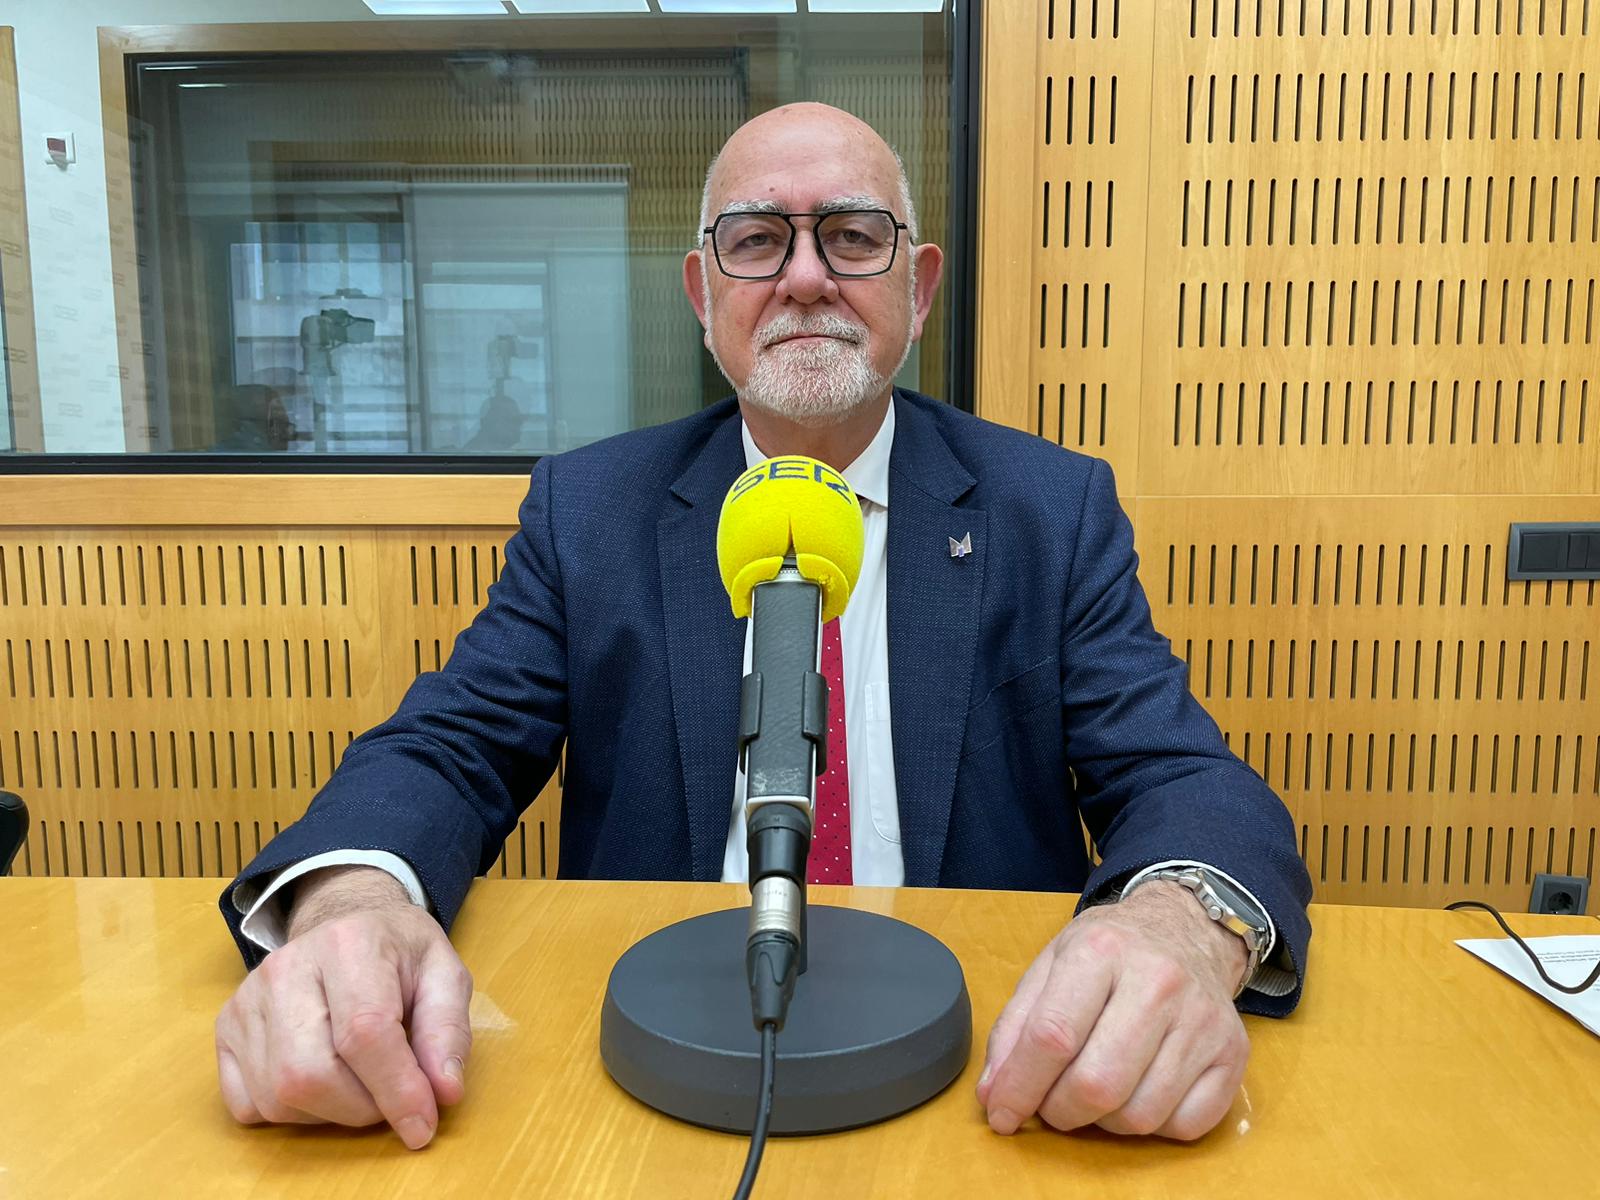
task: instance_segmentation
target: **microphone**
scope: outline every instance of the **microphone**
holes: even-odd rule
[[[750,617],[751,666],[741,685],[739,752],[743,770],[751,904],[678,921],[639,940],[619,958],[608,981],[600,1025],[600,1054],[613,1079],[634,1097],[675,1118],[752,1137],[739,1195],[749,1194],[768,1133],[819,1133],[856,1128],[905,1112],[936,1094],[961,1074],[971,1055],[971,1007],[959,961],[936,938],[895,918],[847,907],[807,904],[806,877],[816,783],[826,764],[827,686],[819,672],[820,626],[843,612],[860,574],[864,537],[860,506],[846,480],[826,465],[797,455],[768,459],[741,475],[725,497],[717,532],[718,566],[736,617]],[[747,933],[743,975],[751,1007],[739,993],[740,963],[729,951],[741,928]],[[760,1084],[751,1095],[751,1061],[760,1064]],[[790,1006],[804,973],[803,1003]],[[780,1029],[789,1052],[778,1051]]]
[[[864,537],[860,505],[845,478],[824,463],[800,456],[782,456],[755,465],[736,480],[724,501],[717,533],[718,564],[735,616],[751,619],[752,666],[741,687],[739,749],[744,772],[751,905],[745,956],[754,1024],[782,1029],[797,975],[805,970],[806,865],[812,833],[816,778],[826,770],[827,684],[818,671],[821,626],[843,613],[860,571]]]

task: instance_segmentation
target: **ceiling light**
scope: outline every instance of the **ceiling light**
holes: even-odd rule
[[[620,13],[649,13],[648,0],[511,0],[517,12],[524,14],[551,15]]]
[[[365,6],[375,14],[393,16],[418,16],[507,15],[502,0],[364,0]]]
[[[184,89],[199,89],[222,88],[229,85],[222,83],[205,82],[203,83],[179,83],[177,86]]]
[[[808,0],[809,12],[830,14],[847,13],[936,13],[944,10],[944,0]]]
[[[662,13],[693,14],[721,14],[792,13],[797,11],[795,0],[658,0]]]

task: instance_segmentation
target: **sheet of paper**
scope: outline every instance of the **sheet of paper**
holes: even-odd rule
[[[1572,995],[1551,989],[1540,979],[1527,955],[1511,939],[1460,939],[1457,945],[1503,972],[1568,1013],[1592,1032],[1600,1036],[1600,980],[1580,994]],[[1583,981],[1600,961],[1600,935],[1568,935],[1524,939],[1542,962],[1546,974],[1560,983],[1573,987]]]

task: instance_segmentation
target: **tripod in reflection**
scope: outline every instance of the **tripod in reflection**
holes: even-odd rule
[[[300,341],[303,357],[303,372],[308,381],[311,396],[313,448],[318,452],[327,451],[329,441],[328,414],[331,407],[343,408],[343,383],[336,366],[335,355],[340,348],[353,344],[371,344],[375,335],[375,320],[368,318],[355,317],[345,308],[329,308],[303,318],[300,327]]]
[[[521,338],[512,332],[492,337],[485,348],[492,388],[480,411],[478,431],[460,447],[463,451],[479,453],[506,453],[514,450],[522,435],[526,417],[518,403],[506,390],[507,384],[513,380],[513,360],[519,358],[533,358],[537,356],[537,348],[530,339]]]

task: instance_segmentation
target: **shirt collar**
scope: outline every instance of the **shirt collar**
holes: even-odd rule
[[[841,473],[861,501],[875,504],[886,509],[889,495],[889,465],[895,425],[895,405],[892,398],[879,429],[867,446],[854,461],[843,469]],[[747,427],[741,420],[741,432],[747,468],[752,467],[766,458],[756,445]]]

